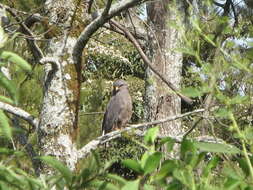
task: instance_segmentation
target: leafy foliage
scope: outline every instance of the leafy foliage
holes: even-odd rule
[[[134,138],[130,135],[126,134],[123,139],[118,139],[107,144],[107,148],[102,147],[90,159],[85,160],[79,172],[72,172],[63,164],[51,157],[39,158],[56,170],[54,175],[41,178],[34,177],[30,171],[22,169],[22,164],[16,164],[10,163],[8,157],[12,160],[23,160],[21,153],[8,147],[0,150],[1,157],[0,170],[0,189],[50,189],[54,187],[58,189],[82,189],[86,188],[97,189],[155,189],[159,188],[172,189],[214,190],[219,189],[241,189],[245,190],[252,189],[253,173],[252,165],[253,161],[252,98],[252,42],[248,42],[252,37],[252,8],[238,4],[235,8],[238,14],[237,21],[233,22],[236,14],[227,14],[224,7],[218,7],[211,1],[198,1],[200,7],[198,13],[190,12],[195,8],[189,4],[188,10],[190,14],[188,18],[189,29],[188,31],[172,22],[168,23],[176,26],[183,34],[182,38],[183,46],[175,50],[184,54],[184,77],[182,93],[196,100],[193,106],[183,107],[183,111],[197,108],[203,105],[207,97],[212,97],[212,108],[208,118],[204,118],[206,123],[200,122],[199,126],[205,129],[208,133],[223,139],[225,142],[203,142],[193,139],[182,139],[179,158],[168,158],[159,148],[164,145],[170,154],[176,141],[168,137],[157,140],[158,128],[149,129],[143,140]],[[116,78],[126,78],[130,83],[130,90],[134,100],[134,112],[133,121],[137,122],[143,119],[144,67],[139,55],[124,39],[118,36],[112,40],[112,33],[102,35],[96,34],[105,45],[101,45],[101,42],[90,43],[88,63],[83,73],[86,80],[82,87],[81,102],[83,113],[103,111],[110,96],[110,81]],[[25,60],[4,47],[7,36],[0,29],[0,68],[11,66],[13,80],[9,79],[0,71],[0,83],[2,90],[0,101],[15,105],[19,102],[30,112],[37,116],[42,96],[40,82],[42,75],[42,68],[35,68],[33,75],[18,89],[16,84],[22,80],[31,69]],[[81,134],[80,138],[81,144],[85,144],[96,136],[100,135],[100,123],[102,116],[93,115],[87,116],[81,114],[80,119]],[[1,134],[9,139],[13,136],[10,128],[8,115],[0,111]],[[44,1],[36,0],[22,1],[14,4],[24,10],[28,10],[39,5]],[[32,60],[21,42],[17,44],[23,56]],[[194,115],[190,119],[182,121],[184,126],[191,127],[193,122],[197,120]],[[131,178],[123,175],[117,175],[115,170],[131,173]],[[98,1],[99,6],[104,3]],[[247,42],[241,46],[240,42]]]
[[[156,138],[156,132],[157,128],[153,128],[146,132],[145,139],[154,139],[154,141],[145,141],[145,144],[148,148],[139,160],[131,159],[126,159],[122,161],[124,165],[138,174],[138,178],[131,180],[127,180],[117,175],[108,173],[109,169],[114,162],[113,160],[102,165],[97,154],[94,152],[89,165],[82,169],[77,173],[72,172],[57,160],[50,157],[40,157],[44,162],[48,164],[56,170],[57,174],[40,180],[30,177],[24,172],[19,173],[20,171],[13,168],[7,168],[1,164],[0,169],[0,176],[2,171],[5,171],[6,176],[2,180],[4,185],[13,186],[15,190],[18,183],[23,188],[28,187],[28,189],[47,189],[54,186],[60,189],[64,187],[70,189],[90,188],[101,189],[113,189],[117,190],[124,189],[138,189],[142,187],[145,189],[155,189],[159,188],[172,189],[185,189],[198,190],[207,189],[209,190],[222,189],[226,190],[239,188],[244,190],[253,188],[251,175],[252,165],[248,163],[245,155],[243,156],[237,152],[231,151],[227,151],[227,147],[223,146],[222,144],[210,145],[206,143],[199,146],[199,141],[184,139],[181,144],[180,159],[172,158],[166,158],[164,153],[154,150],[155,146],[160,146]],[[172,141],[167,137],[161,144],[171,144]],[[30,187],[26,186],[29,180]],[[250,157],[251,162],[253,161],[252,155]],[[231,149],[237,149],[231,145]],[[249,142],[253,142],[251,137]],[[218,150],[216,146],[221,146]],[[223,154],[220,150],[224,150]],[[213,152],[211,155],[209,151]],[[43,183],[44,179],[46,183]]]
[[[10,97],[2,96],[1,94],[1,101],[12,104],[17,105],[18,103],[18,98],[17,87],[9,77],[8,74],[10,73],[3,72],[2,68],[7,66],[8,62],[10,64],[14,64],[20,68],[27,72],[31,72],[31,67],[23,58],[12,52],[6,51],[5,52],[4,47],[7,42],[8,38],[1,26],[0,29],[0,58],[1,62],[0,69],[0,85],[3,89],[9,96]],[[4,135],[6,137],[11,140],[12,135],[12,131],[10,126],[9,123],[8,118],[2,110],[0,110],[0,120],[1,131]]]

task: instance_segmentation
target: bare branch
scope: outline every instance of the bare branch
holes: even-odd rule
[[[193,114],[200,113],[206,111],[203,109],[199,109],[191,112],[189,112],[182,114],[174,116],[171,116],[164,119],[151,122],[141,123],[142,124],[129,125],[129,127],[127,127],[119,131],[114,131],[107,134],[99,137],[85,145],[84,147],[79,150],[78,151],[78,159],[85,158],[91,151],[92,150],[96,149],[99,145],[103,144],[111,140],[121,136],[122,133],[125,132],[132,130],[140,129],[141,128],[148,127],[171,121],[188,116]],[[179,139],[183,137],[171,137],[173,138],[178,140]]]
[[[93,5],[93,0],[89,0],[88,3],[88,13],[91,13],[92,3]]]
[[[223,8],[224,8],[224,4],[216,2],[217,1],[212,2],[217,6]]]
[[[91,115],[104,114],[106,112],[87,112],[83,113],[80,113],[80,115]]]
[[[30,15],[25,19],[24,24],[29,28],[31,28],[36,22],[40,22],[46,18],[42,16],[41,15],[37,13],[35,14]]]
[[[203,118],[199,118],[193,125],[183,136],[183,138],[186,138],[198,125]]]
[[[27,39],[27,41],[34,56],[37,60],[37,61],[43,57],[43,54],[40,48],[37,44],[33,37],[34,36],[32,32],[22,21],[19,17],[18,15],[18,11],[5,5],[0,4],[2,6],[11,14],[20,25],[23,33],[30,36],[30,39]],[[36,14],[34,18],[33,16],[33,19],[38,19],[38,15]]]
[[[22,108],[15,107],[11,105],[6,103],[0,102],[0,109],[1,109],[18,117],[26,121],[31,125],[37,129],[38,123],[38,119],[33,116],[27,112],[21,109]]]
[[[44,58],[40,59],[40,63],[43,64],[49,63],[57,67],[57,69],[60,65],[58,58],[54,57],[42,57]]]
[[[38,159],[35,158],[39,155],[35,152],[35,151],[31,143],[28,142],[28,138],[26,134],[24,133],[19,133],[17,136],[17,138],[20,144],[25,148],[28,155],[30,156],[34,170],[36,175],[39,176],[41,167],[41,161]],[[14,126],[18,129],[19,129],[23,128],[20,126],[19,120],[17,116],[14,116],[13,121]]]
[[[132,27],[131,29],[130,27],[129,30],[136,39],[146,41],[147,39],[148,38],[144,35],[145,34],[141,32],[136,29],[135,30],[137,31],[133,31]],[[109,25],[110,24],[105,24],[103,27],[107,29],[117,33],[121,35],[125,35],[125,33],[118,29]],[[142,43],[141,46],[143,46]]]
[[[112,0],[107,0],[107,3],[105,8],[104,11],[103,11],[101,16],[104,17],[106,17],[107,16],[111,6],[112,2]]]
[[[78,39],[74,47],[73,52],[73,57],[75,64],[79,65],[81,63],[82,53],[83,50],[92,34],[97,31],[97,29],[104,25],[107,21],[118,14],[122,11],[132,7],[136,5],[146,1],[147,0],[126,0],[122,1],[119,1],[119,2],[112,5],[110,10],[107,15],[108,16],[101,16],[103,15],[98,13],[98,17],[97,17],[83,30]]]
[[[130,32],[124,27],[116,22],[112,20],[109,22],[112,23],[114,26],[118,28],[125,33],[126,37],[131,41],[140,54],[144,62],[156,75],[162,79],[162,81],[166,83],[177,95],[183,99],[186,103],[191,104],[193,103],[193,100],[188,97],[185,96],[181,94],[177,88],[169,81],[158,71],[156,69],[146,55],[141,48],[138,42]]]
[[[235,7],[234,3],[232,0],[231,5],[234,16],[235,22],[234,26],[237,26],[238,24],[238,18]]]

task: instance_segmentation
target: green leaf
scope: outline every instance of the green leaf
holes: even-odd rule
[[[241,168],[239,167],[236,166],[238,165],[232,166],[227,163],[227,164],[225,163],[223,167],[222,174],[226,176],[227,177],[228,177],[239,180],[244,180],[245,178],[245,174]]]
[[[151,145],[149,144],[154,144],[154,143],[159,131],[159,128],[157,127],[153,127],[155,128],[150,128],[146,133],[144,137],[144,141],[148,144]]]
[[[117,163],[117,160],[115,159],[113,159],[109,161],[106,161],[105,165],[104,163],[104,168],[102,169],[106,170],[110,168],[116,161]]]
[[[244,135],[247,140],[253,140],[253,130],[251,126],[250,126],[246,128],[243,132]]]
[[[20,151],[16,151],[12,149],[4,148],[0,148],[0,155],[13,155],[13,154],[18,157],[24,156],[26,154],[24,152]]]
[[[241,150],[234,146],[227,144],[215,143],[199,142],[194,142],[194,145],[199,149],[202,151],[211,152],[219,153],[236,154],[241,153]]]
[[[8,63],[6,62],[1,62],[0,60],[0,67],[4,66]]]
[[[93,173],[97,171],[98,171],[99,168],[101,168],[100,165],[99,159],[97,153],[96,154],[93,150],[92,152],[92,156],[91,160],[89,164],[89,169],[91,173]]]
[[[154,153],[149,156],[148,157],[144,167],[144,173],[145,175],[151,173],[156,169],[157,169],[160,163],[160,161],[162,157],[162,153],[160,152],[156,152]]]
[[[192,56],[196,56],[196,52],[192,49],[188,48],[176,48],[175,50],[185,54],[192,55]]]
[[[119,188],[113,184],[105,181],[97,180],[92,180],[92,181],[88,183],[86,187],[92,187],[97,189],[95,190],[119,190]]]
[[[112,174],[108,174],[105,176],[109,179],[113,179],[112,180],[117,182],[118,184],[123,186],[124,185],[128,182],[123,178],[117,175]]]
[[[191,87],[187,87],[187,88],[182,89],[181,93],[185,95],[186,96],[191,97],[195,98],[193,97],[198,97],[202,96],[202,93],[199,89]]]
[[[11,52],[5,51],[3,51],[0,55],[1,58],[12,62],[16,64],[21,68],[26,71],[31,71],[32,69],[30,65],[30,64],[27,63],[23,58],[16,54]]]
[[[43,189],[43,185],[41,181],[40,180],[29,177],[26,177],[26,179],[29,183],[31,187],[31,189],[39,189],[37,188],[42,189]]]
[[[247,58],[252,59],[253,59],[253,48],[249,48],[245,50],[247,57]],[[248,44],[248,45],[252,47],[252,43]]]
[[[214,112],[216,113],[214,113],[216,117],[227,118],[228,118],[231,113],[231,111],[229,109],[225,108],[220,108],[216,111]]]
[[[235,189],[239,186],[241,182],[239,180],[231,178],[227,178],[226,183],[225,181],[224,188],[227,190],[231,190]]]
[[[237,104],[241,104],[246,101],[249,100],[249,96],[242,96],[238,95],[229,100],[229,104],[232,105]]]
[[[171,175],[173,171],[178,167],[175,161],[173,160],[165,160],[162,164],[161,168],[155,177],[155,180],[161,180],[168,176],[170,173]]]
[[[10,155],[14,153],[16,151],[6,148],[0,148],[0,154],[2,155],[3,154]]]
[[[145,165],[148,158],[149,154],[150,153],[146,152],[142,155],[141,160],[141,166],[143,169]]]
[[[0,189],[3,190],[9,190],[10,188],[6,185],[8,184],[4,184],[6,183],[0,181]]]
[[[1,110],[0,111],[0,126],[2,130],[2,131],[7,138],[10,139],[12,138],[12,131],[8,121],[8,119],[4,112]]]
[[[194,160],[191,164],[192,167],[194,168],[198,166],[198,164],[202,163],[200,162],[204,160],[207,153],[206,152],[202,152],[197,155],[199,156],[196,156],[196,161],[194,158]]]
[[[216,45],[214,41],[212,39],[213,36],[211,35],[206,35],[202,33],[202,35],[206,41],[213,45],[215,48],[216,46]]]
[[[144,185],[144,190],[156,190],[156,187],[151,185],[145,184]]]
[[[192,20],[192,24],[194,28],[195,29],[199,32],[202,33],[202,31],[199,25],[199,20],[197,19],[192,19],[191,22]]]
[[[162,139],[160,143],[160,145],[166,144],[167,150],[169,152],[171,152],[173,149],[174,145],[176,141],[173,139],[169,137],[166,137]]]
[[[250,69],[247,68],[247,65],[244,64],[239,62],[239,61],[234,60],[234,62],[232,64],[233,66],[241,70],[243,70],[250,73],[251,72]]]
[[[194,178],[192,171],[192,169],[188,167],[188,168],[181,169],[177,169],[173,171],[173,176],[177,179],[183,184],[188,187],[190,188],[188,189],[197,189],[193,187],[195,187]]]
[[[121,190],[138,190],[139,188],[139,184],[140,180],[138,178],[138,180],[126,182],[128,183],[124,186],[123,187]]]
[[[64,178],[69,185],[72,181],[72,177],[73,177],[72,173],[68,167],[64,166],[61,162],[54,158],[49,156],[43,156],[38,158],[40,159],[53,168],[59,171]]]
[[[0,86],[4,87],[7,91],[11,97],[14,101],[16,104],[18,99],[17,96],[16,88],[15,86],[12,81],[11,81],[5,76],[4,75],[1,71],[0,74]]]
[[[181,157],[184,161],[185,160],[186,163],[189,163],[191,160],[192,156],[194,156],[194,155],[196,156],[198,155],[195,155],[196,151],[196,149],[193,143],[194,142],[189,141],[191,140],[184,139],[181,144]]]
[[[0,102],[4,102],[10,104],[14,104],[14,101],[7,97],[3,96],[0,95]]]
[[[241,169],[242,169],[246,176],[248,176],[250,174],[249,169],[247,162],[244,158],[237,158],[237,162],[238,162]]]
[[[180,190],[184,189],[182,184],[177,180],[174,180],[167,185],[167,189],[165,190]]]
[[[143,170],[141,166],[137,161],[129,159],[124,160],[122,161],[123,165],[124,165],[130,169],[131,169],[137,172],[138,173],[143,174]]]
[[[79,176],[83,178],[81,179],[88,179],[88,177],[92,174],[90,170],[87,168],[86,168],[82,170],[80,175]]]
[[[220,159],[216,156],[214,156],[208,163],[206,167],[203,169],[203,173],[202,176],[204,177],[208,177],[209,175],[213,175],[212,174],[211,170],[215,168],[216,168],[216,167],[218,164]]]

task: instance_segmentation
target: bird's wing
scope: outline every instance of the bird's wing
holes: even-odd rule
[[[109,102],[107,106],[106,112],[105,112],[102,124],[102,130],[103,134],[105,134],[111,131],[117,120],[118,115],[120,108],[119,101],[118,103],[118,98],[116,96],[112,96],[112,97]]]
[[[105,112],[103,121],[102,126],[102,130],[103,134],[105,134],[112,131],[115,128],[120,128],[124,126],[130,120],[132,113],[132,103],[130,95],[127,89],[122,89],[113,96],[111,98],[107,106],[106,112]]]
[[[105,135],[106,133],[106,129],[105,131],[106,126],[105,128],[107,115],[107,109],[106,111],[103,118],[102,127],[102,135]]]
[[[122,89],[119,93],[118,100],[120,107],[119,105],[118,112],[118,116],[117,121],[121,126],[119,127],[124,127],[126,123],[130,120],[132,113],[132,103],[130,95],[127,89]]]

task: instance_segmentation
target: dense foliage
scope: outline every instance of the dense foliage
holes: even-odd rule
[[[211,99],[207,115],[184,118],[182,123],[185,129],[193,128],[194,132],[181,140],[179,154],[176,158],[168,156],[173,150],[176,140],[170,137],[160,139],[158,135],[158,128],[149,129],[143,138],[126,134],[123,139],[117,139],[100,148],[79,164],[79,171],[73,172],[54,158],[43,156],[38,158],[56,170],[55,175],[36,177],[31,168],[31,163],[22,146],[18,145],[14,138],[20,134],[29,134],[29,142],[37,148],[36,134],[25,122],[21,122],[22,129],[14,129],[12,115],[0,110],[1,139],[0,143],[0,189],[50,189],[54,187],[58,189],[82,189],[86,188],[101,189],[142,189],[149,190],[160,188],[171,190],[189,189],[196,190],[234,189],[247,190],[253,189],[253,131],[252,126],[253,122],[252,85],[253,72],[252,61],[253,57],[252,44],[253,24],[252,15],[252,8],[243,3],[234,3],[235,7],[226,7],[212,1],[201,1],[198,10],[189,4],[187,9],[189,16],[186,21],[189,28],[187,29],[172,22],[168,23],[178,29],[182,34],[182,45],[175,50],[184,53],[184,63],[182,88],[181,92],[195,100],[193,107],[182,104],[183,112],[206,106],[207,99]],[[86,144],[96,137],[101,135],[100,127],[103,114],[111,92],[111,82],[117,78],[124,78],[129,82],[131,94],[133,98],[134,112],[131,123],[136,123],[144,120],[143,114],[145,69],[138,53],[122,36],[114,34],[103,29],[96,34],[101,41],[91,40],[88,49],[89,54],[87,68],[83,71],[84,81],[82,85],[79,127],[80,125],[79,146]],[[0,76],[1,95],[0,101],[21,107],[33,115],[38,116],[42,96],[41,83],[43,72],[40,66],[34,67],[31,74],[31,66],[23,59],[34,61],[24,42],[19,39],[10,39],[7,43],[7,36],[0,27],[0,68],[9,67],[11,78],[7,77],[1,69]],[[21,10],[28,11],[44,2],[29,0],[14,5]],[[115,163],[120,165],[120,169],[124,168],[132,176],[117,175],[115,171]],[[213,135],[211,143],[204,135]],[[160,150],[165,146],[166,154]],[[194,138],[200,135],[204,138]]]

